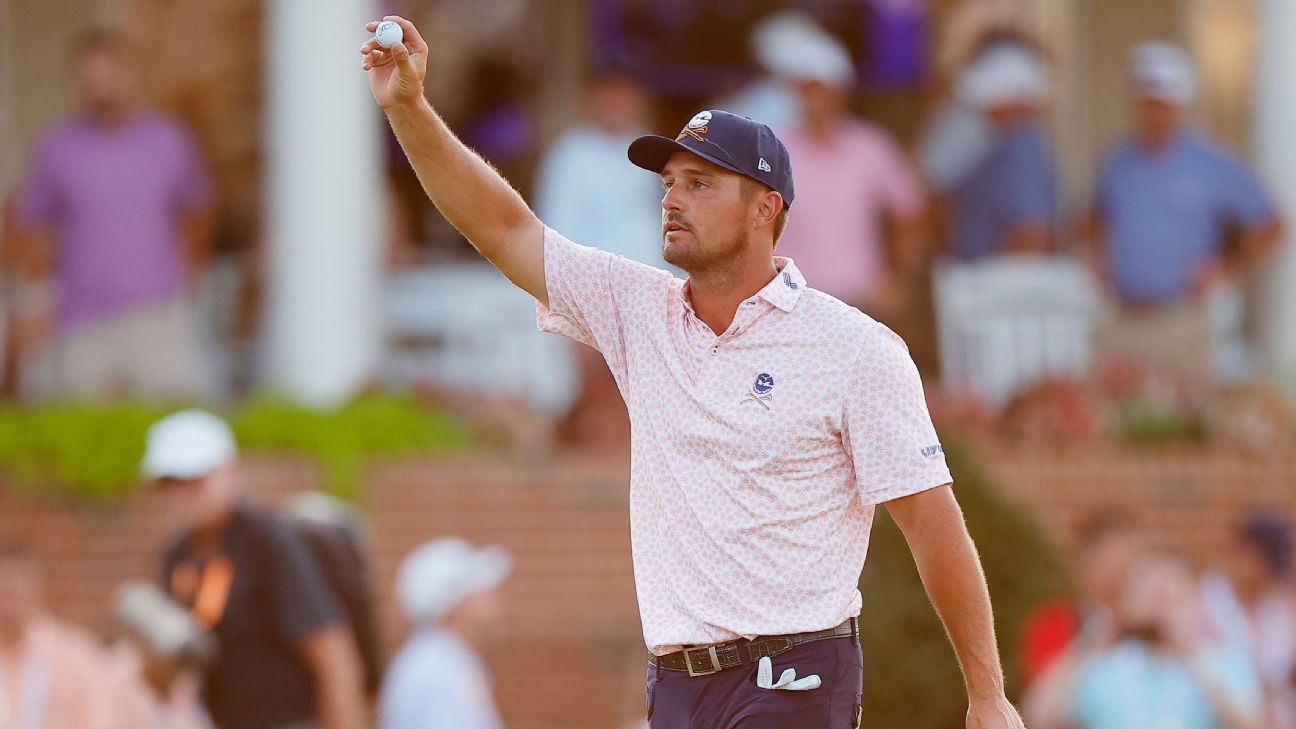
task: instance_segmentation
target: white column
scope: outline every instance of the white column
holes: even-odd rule
[[[1255,103],[1256,133],[1255,157],[1291,231],[1296,224],[1296,44],[1291,41],[1296,29],[1296,3],[1291,0],[1260,0],[1257,28],[1256,98]],[[1296,250],[1290,235],[1269,275],[1266,323],[1266,349],[1275,372],[1283,384],[1296,389]]]
[[[380,261],[385,235],[380,213],[385,188],[381,179],[381,121],[359,64],[358,48],[367,36],[363,24],[372,18],[369,0],[274,0],[267,4],[264,53],[267,78],[265,101],[269,290],[265,348],[268,386],[311,406],[324,408],[340,404],[364,385],[374,371],[380,347]]]

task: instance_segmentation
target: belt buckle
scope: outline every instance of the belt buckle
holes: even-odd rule
[[[691,659],[691,652],[688,648],[684,650],[684,658],[688,675],[691,677],[711,675],[719,672],[722,668],[720,664],[715,646],[709,646],[706,654],[710,659],[712,667],[708,670],[700,669],[695,669]]]

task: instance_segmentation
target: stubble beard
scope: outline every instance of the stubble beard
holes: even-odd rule
[[[708,274],[729,268],[732,261],[739,257],[744,247],[744,239],[735,231],[722,244],[714,246],[705,244],[694,228],[690,227],[691,240],[685,245],[672,246],[663,238],[663,259],[694,277],[702,277]]]

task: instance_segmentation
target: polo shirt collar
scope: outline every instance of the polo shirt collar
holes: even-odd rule
[[[786,312],[792,311],[806,285],[805,279],[791,258],[781,257],[775,257],[774,261],[778,273],[768,284],[757,293],[758,297]]]
[[[755,298],[761,299],[786,312],[792,311],[806,285],[805,279],[791,258],[775,256],[774,261],[778,273],[768,284],[755,294]],[[695,313],[689,294],[690,283],[686,278],[679,290],[680,296],[688,313]]]

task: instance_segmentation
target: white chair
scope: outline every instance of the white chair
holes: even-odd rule
[[[1100,312],[1100,301],[1093,277],[1083,266],[1071,259],[1047,256],[1004,256],[970,264],[943,260],[936,268],[934,285],[942,378],[945,388],[974,395],[997,410],[1018,393],[1050,378],[1085,376],[1092,366],[1094,329]]]
[[[387,342],[379,375],[387,384],[399,387],[431,382],[463,391],[524,397],[536,410],[553,414],[562,412],[574,401],[579,383],[573,354],[567,340],[535,330],[535,301],[486,264],[458,263],[429,266],[391,277],[385,292],[384,308]]]

